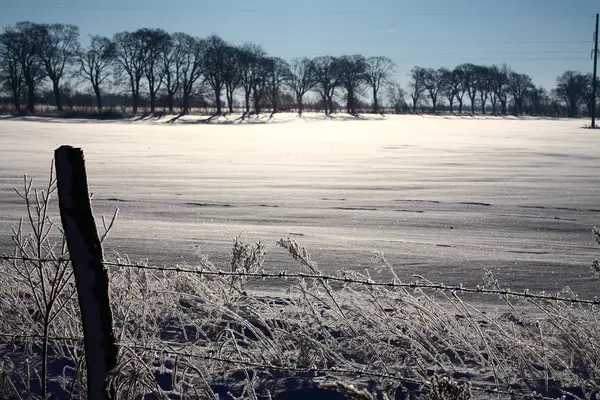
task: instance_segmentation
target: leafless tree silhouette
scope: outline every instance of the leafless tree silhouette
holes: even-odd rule
[[[400,112],[408,108],[406,102],[406,93],[402,86],[395,82],[389,84],[387,92],[389,101],[396,112]]]
[[[233,113],[234,94],[237,88],[240,87],[242,77],[241,76],[241,59],[239,50],[236,46],[227,45],[225,49],[226,56],[229,61],[225,66],[223,77],[224,81],[226,96],[229,112]]]
[[[246,114],[250,113],[250,104],[253,91],[256,85],[256,81],[260,79],[261,69],[261,60],[266,57],[266,53],[262,47],[258,45],[250,43],[246,43],[242,47],[238,49],[238,59],[240,70],[240,84],[244,92],[245,108],[245,112]]]
[[[262,57],[258,58],[255,58],[253,84],[252,93],[255,112],[258,116],[262,111],[262,103],[267,92],[268,88],[268,74],[272,67],[272,59],[268,57]]]
[[[476,66],[474,69],[475,76],[475,80],[474,84],[476,91],[479,95],[479,98],[481,109],[482,114],[485,114],[486,106],[487,101],[493,89],[492,85],[491,76],[491,71],[489,67],[485,66]]]
[[[338,59],[330,56],[321,56],[314,59],[312,64],[315,78],[317,82],[317,90],[322,98],[325,106],[325,114],[330,115],[333,111],[333,99],[336,89],[340,83],[340,70],[338,67]]]
[[[3,85],[10,93],[14,107],[17,113],[21,113],[21,91],[23,78],[23,74],[21,66],[19,62],[18,49],[15,47],[18,42],[13,36],[15,34],[9,31],[5,31],[0,36],[0,81]]]
[[[229,63],[228,54],[228,45],[223,39],[218,36],[213,34],[206,39],[206,45],[203,60],[203,72],[204,76],[214,93],[214,98],[216,106],[216,115],[222,115],[222,110],[221,95],[225,84],[227,64]]]
[[[102,110],[103,106],[101,92],[101,88],[104,82],[107,81],[111,74],[110,69],[114,60],[115,54],[115,44],[108,38],[100,36],[90,36],[90,44],[86,50],[81,50],[78,52],[77,59],[80,68],[79,73],[86,80],[90,82],[96,98],[97,106],[98,110]]]
[[[41,39],[39,55],[44,65],[47,76],[51,80],[54,98],[58,111],[63,111],[60,89],[60,81],[64,75],[65,69],[75,62],[76,57],[80,50],[79,35],[79,28],[73,25],[55,24],[44,24],[37,27],[41,32]]]
[[[280,58],[275,57],[273,58],[269,58],[266,72],[267,96],[271,104],[272,114],[276,113],[278,109],[280,93],[283,85],[290,73],[289,65],[286,61]]]
[[[11,55],[16,61],[16,65],[21,75],[27,90],[27,108],[30,113],[35,113],[35,104],[38,87],[46,76],[43,60],[40,56],[41,48],[44,38],[44,30],[41,25],[26,21],[17,23],[12,27],[5,28],[5,34],[4,39],[7,45],[10,49]]]
[[[436,70],[432,68],[428,68],[423,71],[422,83],[424,87],[427,91],[432,102],[432,110],[435,114],[437,110],[436,107],[437,103],[439,94],[446,84],[445,80],[447,77],[443,70]]]
[[[168,33],[161,29],[153,29],[143,28],[134,32],[134,35],[138,36],[143,48],[143,71],[148,87],[150,102],[150,112],[155,113],[157,94],[160,89],[163,82],[165,71],[164,67],[165,59],[168,55],[169,49],[173,47],[171,37]]]
[[[471,112],[475,114],[476,100],[477,91],[476,72],[476,68],[478,67],[473,64],[467,63],[466,64],[462,64],[457,67],[461,72],[461,75],[463,79],[463,86],[470,100],[471,108]]]
[[[126,31],[115,34],[113,41],[115,45],[115,51],[116,69],[118,75],[126,75],[132,97],[132,103],[133,113],[137,113],[140,99],[140,87],[141,81],[144,76],[146,66],[146,62],[144,58],[144,45],[140,35]]]
[[[388,83],[397,66],[392,60],[386,57],[383,57],[369,57],[366,61],[366,70],[364,76],[366,82],[372,90],[373,104],[373,112],[378,113],[379,109],[378,93],[382,86]]]
[[[460,68],[457,67],[452,70],[451,79],[452,90],[456,92],[456,99],[458,102],[458,112],[462,114],[463,106],[463,102],[464,96],[466,92],[466,88],[464,82],[464,71]]]
[[[347,112],[352,115],[357,115],[356,107],[357,103],[357,98],[365,82],[365,75],[367,68],[367,63],[365,58],[360,55],[353,55],[349,56],[345,55],[338,58],[337,67],[339,70],[339,82],[346,92],[347,102]]]
[[[186,34],[176,33],[170,36],[169,45],[160,58],[160,66],[163,84],[165,90],[167,95],[167,106],[170,113],[174,112],[174,100],[181,87],[181,79],[182,65],[185,49],[180,40],[180,36]]]
[[[549,106],[549,97],[547,92],[545,88],[539,87],[533,87],[526,93],[527,101],[529,109],[528,113],[529,112],[535,115],[540,115],[545,107]]]
[[[426,89],[425,84],[426,73],[426,69],[418,66],[415,66],[411,71],[409,76],[410,78],[409,86],[411,90],[410,95],[412,99],[412,109],[413,113],[415,113],[419,102],[423,93]]]
[[[450,113],[453,113],[454,109],[454,102],[457,96],[457,91],[453,83],[453,71],[450,70],[444,67],[443,67],[438,70],[442,77],[442,87],[439,93],[447,99]]]
[[[509,76],[510,72],[512,72],[506,64],[504,64],[500,67],[496,66],[492,66],[490,72],[491,78],[491,82],[494,98],[492,101],[493,108],[493,112],[496,113],[496,101],[499,101],[501,106],[501,112],[504,116],[507,112],[508,97],[509,83]]]
[[[557,78],[557,83],[556,92],[558,96],[564,100],[568,107],[568,117],[575,117],[580,103],[585,92],[586,80],[584,76],[577,72],[569,70],[565,72]]]
[[[203,59],[205,43],[203,40],[193,37],[187,34],[181,33],[174,36],[176,46],[181,47],[180,54],[181,58],[180,65],[180,73],[179,77],[182,95],[182,111],[184,114],[189,112],[190,108],[190,102],[195,84],[201,77],[203,65]]]
[[[600,91],[597,91],[596,95],[597,97],[595,100],[593,97],[593,73],[589,73],[584,75],[582,79],[584,84],[582,90],[582,103],[586,106],[587,110],[588,116],[591,116],[592,111],[592,107],[594,107],[597,103],[597,99],[600,98]],[[598,84],[599,81],[597,77],[597,87],[600,87]]]
[[[533,85],[531,79],[528,75],[511,72],[509,76],[509,85],[510,91],[513,97],[514,104],[515,110],[515,114],[523,114],[523,102],[527,92],[533,88]]]
[[[317,82],[314,74],[314,70],[311,59],[307,58],[293,58],[290,63],[289,73],[285,81],[285,85],[294,92],[296,101],[298,108],[298,114],[301,116],[303,112],[303,98],[308,92],[316,87]]]

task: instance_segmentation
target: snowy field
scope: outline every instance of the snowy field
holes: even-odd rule
[[[491,269],[501,284],[511,288],[556,291],[567,285],[583,297],[598,295],[598,283],[591,277],[589,265],[600,252],[592,243],[591,227],[600,224],[600,133],[581,128],[586,120],[556,120],[398,116],[354,118],[339,116],[328,119],[314,114],[302,119],[282,114],[268,120],[217,119],[208,124],[193,119],[105,122],[41,119],[0,119],[0,252],[10,252],[10,228],[26,213],[13,188],[21,186],[25,172],[41,187],[46,181],[54,149],[63,143],[81,147],[85,151],[95,214],[110,214],[115,207],[120,207],[119,219],[104,249],[129,255],[133,260],[148,258],[151,264],[195,263],[200,251],[218,266],[227,267],[233,237],[240,235],[245,242],[264,241],[270,250],[265,267],[272,270],[297,269],[295,262],[274,244],[281,237],[290,237],[307,247],[323,271],[370,268],[373,251],[381,251],[406,281],[415,273],[434,281],[473,286],[482,282],[485,267]]]

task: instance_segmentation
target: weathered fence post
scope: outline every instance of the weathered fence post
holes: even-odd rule
[[[108,294],[108,275],[103,263],[103,252],[91,208],[83,153],[81,149],[68,146],[62,146],[55,150],[55,160],[60,213],[63,228],[65,233],[71,261],[73,267],[82,319],[88,383],[88,400],[105,400],[112,397],[107,388],[107,373],[116,366],[117,348],[112,326],[112,317]]]

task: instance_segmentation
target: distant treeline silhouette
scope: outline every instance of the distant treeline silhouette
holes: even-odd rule
[[[360,112],[456,112],[542,115],[575,117],[584,112],[590,115],[594,102],[592,98],[592,75],[568,70],[557,78],[556,88],[550,90],[534,85],[530,76],[513,71],[509,66],[462,64],[452,69],[415,67],[410,71],[408,87],[404,88],[392,79],[398,67],[387,57],[365,57],[361,55],[327,56],[286,60],[268,55],[260,45],[249,43],[235,46],[215,35],[204,38],[197,38],[184,33],[171,34],[161,29],[141,29],[116,33],[113,38],[91,35],[89,45],[83,48],[80,42],[79,27],[73,25],[20,22],[5,28],[0,35],[0,97],[5,109],[18,113],[36,113],[36,107],[51,107],[61,113],[75,108],[96,109],[101,112],[118,107],[124,112],[155,112],[159,110],[186,113],[198,108],[217,113],[242,111],[246,114],[295,110],[300,114],[307,109],[332,113],[343,107],[349,113],[354,115]]]

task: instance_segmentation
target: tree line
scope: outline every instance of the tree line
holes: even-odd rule
[[[507,114],[509,104],[514,114],[559,115],[561,107],[566,107],[567,115],[571,117],[577,116],[581,105],[585,105],[588,115],[596,103],[593,99],[592,89],[593,77],[591,73],[583,74],[573,71],[567,71],[557,78],[556,88],[549,91],[542,87],[534,85],[529,75],[516,72],[505,64],[501,66],[487,66],[465,63],[452,69],[442,68],[438,69],[415,67],[410,71],[409,95],[412,100],[412,108],[414,112],[423,98],[431,104],[432,112],[436,112],[438,103],[444,99],[449,111],[454,112],[456,104],[458,112],[462,114],[465,98],[469,103],[471,113],[475,113],[477,107],[484,115],[488,109],[494,114]],[[396,89],[399,93],[402,89]]]
[[[452,69],[415,67],[410,71],[408,87],[404,88],[392,79],[398,66],[388,57],[365,57],[361,55],[325,56],[287,60],[268,55],[262,46],[252,43],[233,45],[214,34],[205,38],[198,38],[181,32],[171,34],[161,29],[141,29],[116,33],[112,38],[91,35],[87,47],[81,46],[79,28],[73,25],[20,22],[3,29],[0,35],[0,91],[18,114],[25,111],[32,113],[44,98],[62,113],[65,101],[72,107],[74,97],[82,99],[81,88],[85,87],[93,93],[95,106],[102,112],[107,97],[124,96],[135,114],[143,102],[153,113],[159,107],[188,113],[194,103],[202,101],[213,106],[218,114],[232,111],[239,102],[246,113],[260,113],[265,109],[275,112],[292,107],[301,115],[307,102],[316,101],[327,115],[335,112],[341,100],[347,112],[354,115],[367,108],[377,113],[389,108],[396,112],[445,111],[462,113],[468,103],[471,113],[558,115],[578,116],[583,105],[589,114],[595,103],[592,98],[592,75],[568,71],[557,78],[556,87],[549,91],[533,84],[530,76],[513,71],[509,66],[462,64]]]

